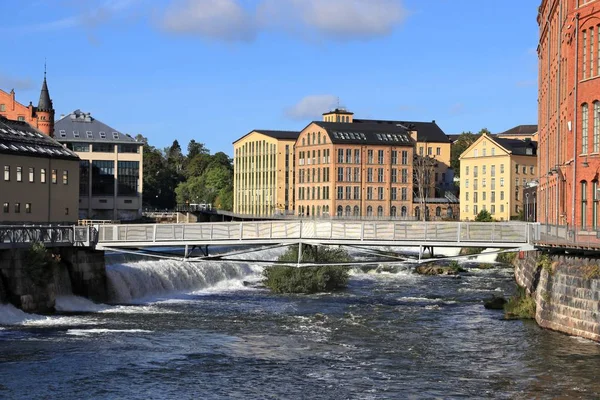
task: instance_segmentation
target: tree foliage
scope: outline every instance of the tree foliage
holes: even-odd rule
[[[490,132],[487,128],[483,128],[476,134],[469,131],[461,133],[456,141],[452,143],[451,152],[451,167],[453,170],[456,177],[460,176],[460,163],[459,158],[463,152],[475,142],[483,133],[490,134]]]
[[[477,215],[475,219],[476,222],[492,222],[495,220],[494,219],[490,213],[486,210],[481,210]]]

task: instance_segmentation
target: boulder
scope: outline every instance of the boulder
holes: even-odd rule
[[[457,275],[461,271],[454,268],[442,266],[435,266],[419,265],[415,270],[416,273],[423,275]]]
[[[484,303],[484,307],[487,309],[499,310],[503,310],[504,306],[507,302],[507,300],[500,296],[495,296],[490,299],[486,300]]]

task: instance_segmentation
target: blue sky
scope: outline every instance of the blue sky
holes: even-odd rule
[[[1,30],[4,56],[0,68],[0,88],[8,92],[13,86],[21,103],[37,102],[46,57],[49,87],[58,116],[80,108],[115,128],[133,135],[141,132],[152,144],[160,148],[170,145],[176,137],[184,149],[191,138],[206,144],[210,151],[232,153],[232,142],[253,129],[299,130],[339,102],[360,118],[436,121],[447,134],[488,127],[493,133],[537,121],[537,0],[106,0],[0,0],[4,20]]]

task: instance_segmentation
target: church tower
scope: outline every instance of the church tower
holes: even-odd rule
[[[49,94],[46,77],[46,71],[44,71],[44,79],[42,87],[39,101],[38,105],[36,109],[37,123],[37,129],[43,133],[49,136],[53,136],[54,124],[55,111],[53,107],[52,101]]]

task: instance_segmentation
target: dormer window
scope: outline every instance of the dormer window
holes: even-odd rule
[[[73,135],[75,138],[79,138],[79,136],[80,138],[79,131],[73,131]]]
[[[112,132],[113,136],[113,139],[119,139],[119,133],[117,132]]]
[[[92,131],[86,131],[86,134],[87,138],[92,139],[93,137],[93,135]]]
[[[65,138],[66,136],[66,132],[65,130],[61,130],[60,129],[59,134],[61,138]]]
[[[106,133],[102,131],[100,132],[99,133],[101,139],[106,139]]]

